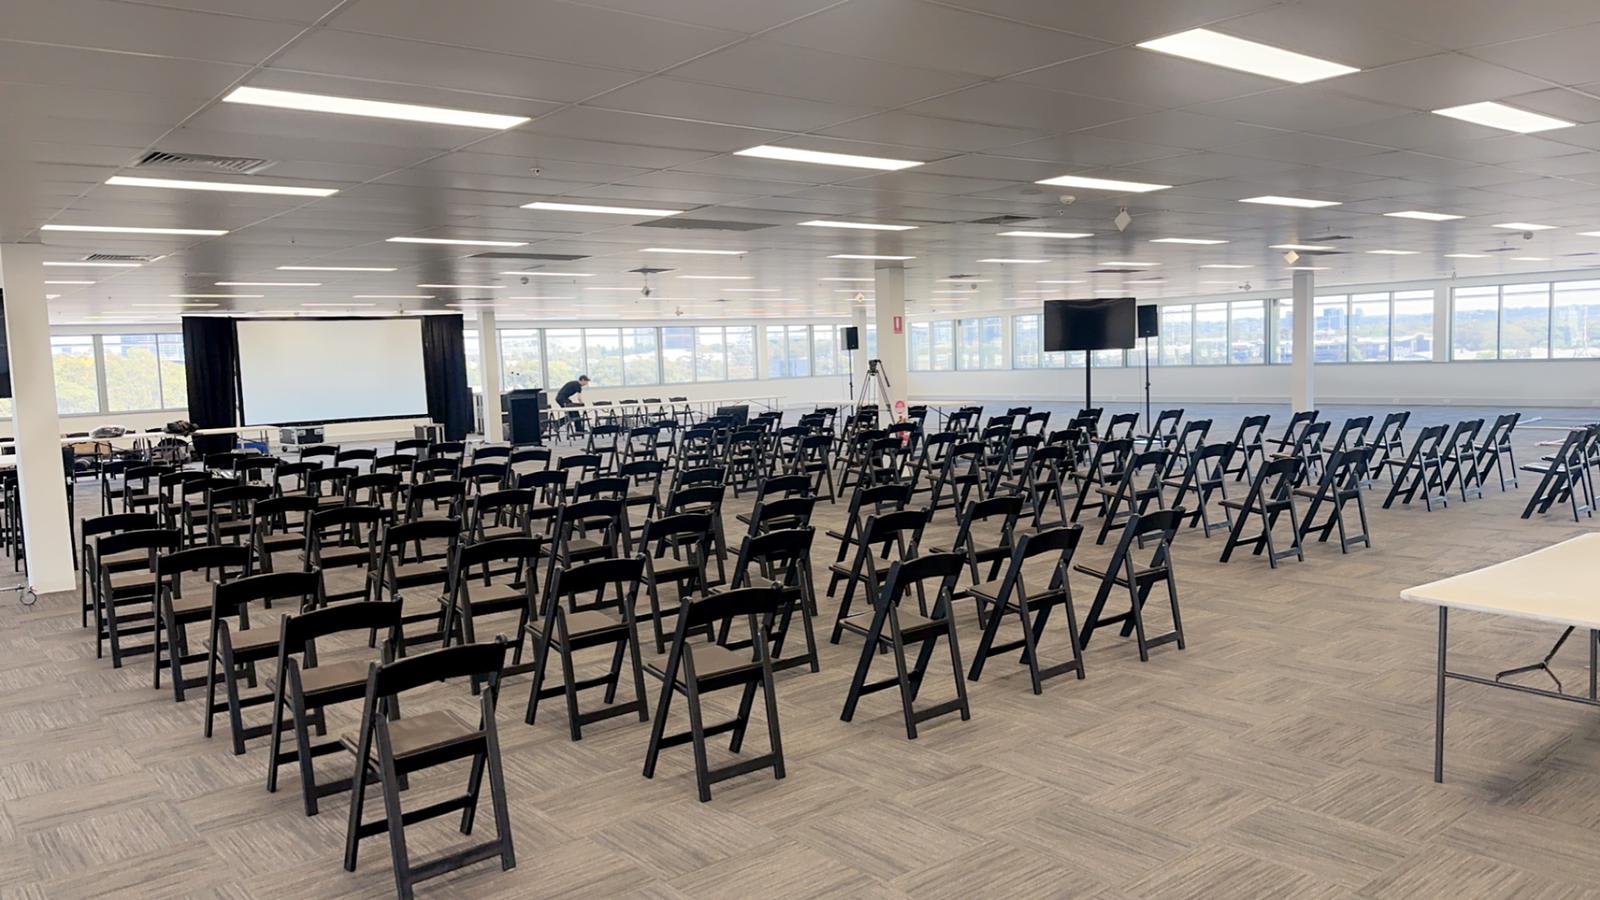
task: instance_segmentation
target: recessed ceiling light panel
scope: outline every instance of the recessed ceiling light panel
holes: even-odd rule
[[[1272,205],[1299,208],[1322,208],[1340,205],[1341,202],[1273,195],[1265,195],[1251,198],[1243,198],[1238,202],[1266,205]]]
[[[1209,64],[1295,83],[1305,83],[1361,71],[1357,68],[1202,28],[1197,28],[1138,44],[1142,48],[1177,56]]]
[[[1524,134],[1570,127],[1576,123],[1561,119],[1520,109],[1495,102],[1487,101],[1434,110],[1435,114],[1516,133]]]
[[[1141,193],[1170,189],[1171,185],[1067,175],[1038,181],[1035,183],[1043,185],[1118,192]]]
[[[312,197],[326,197],[339,193],[336,189],[248,183],[219,182],[122,176],[114,176],[105,182],[111,186],[136,187],[219,192]]]
[[[733,152],[738,156],[846,167],[894,171],[920,166],[922,162],[808,150],[784,146],[762,145]]]
[[[529,121],[529,117],[486,113],[446,108],[249,87],[239,87],[223,98],[223,102],[307,111],[499,130],[515,127]]]

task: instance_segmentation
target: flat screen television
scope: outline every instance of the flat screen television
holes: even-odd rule
[[[1136,345],[1137,321],[1137,303],[1134,297],[1078,300],[1050,300],[1043,303],[1043,349],[1048,352],[1114,349],[1133,349]]]

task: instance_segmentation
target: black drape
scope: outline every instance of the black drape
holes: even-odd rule
[[[458,441],[464,439],[472,424],[473,414],[472,396],[468,382],[463,333],[464,317],[448,315],[430,315],[421,317],[428,413],[433,422],[443,425],[447,440]]]
[[[236,373],[238,349],[234,322],[230,318],[187,316],[182,319],[188,405],[188,419],[200,428],[231,428],[237,425]],[[235,439],[232,435],[197,436],[194,440],[196,451],[203,454],[222,452],[233,448]]]

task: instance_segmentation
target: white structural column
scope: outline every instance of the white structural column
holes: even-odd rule
[[[1294,411],[1313,409],[1315,401],[1314,378],[1314,329],[1315,325],[1314,292],[1314,272],[1298,271],[1293,274],[1293,313],[1291,381],[1290,399]]]
[[[877,334],[877,355],[888,384],[888,397],[884,399],[888,419],[892,421],[904,412],[908,391],[906,340],[904,332],[905,309],[905,274],[903,266],[897,263],[881,264],[875,273],[875,319]],[[897,322],[900,326],[900,333],[896,333]]]
[[[500,349],[496,327],[496,315],[492,310],[479,311],[478,322],[480,357],[480,383],[482,387],[484,427],[483,435],[486,441],[496,444],[504,439],[501,400],[502,390]]]
[[[867,302],[853,303],[850,325],[858,330],[858,349],[849,352],[850,375],[853,374],[851,389],[855,392],[849,399],[853,401],[858,396],[862,378],[866,372],[869,357],[867,338],[867,329],[872,316],[872,312]]]
[[[43,249],[41,245],[0,244],[0,285],[4,290],[5,323],[13,391],[13,409],[20,504],[24,533],[29,587],[41,594],[72,590],[75,581],[62,451],[42,259]]]
[[[1452,313],[1451,305],[1452,288],[1445,284],[1439,284],[1434,289],[1434,305],[1432,362],[1450,362],[1451,321]]]

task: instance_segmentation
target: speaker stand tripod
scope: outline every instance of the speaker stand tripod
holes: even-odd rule
[[[869,359],[867,370],[856,405],[857,412],[869,405],[881,408],[890,402],[890,384],[882,369],[881,361],[877,359]]]
[[[1145,426],[1152,434],[1154,424],[1151,414],[1151,382],[1150,378],[1149,339],[1147,335],[1144,339],[1144,372],[1145,376],[1144,387],[1146,412],[1145,421]]]

